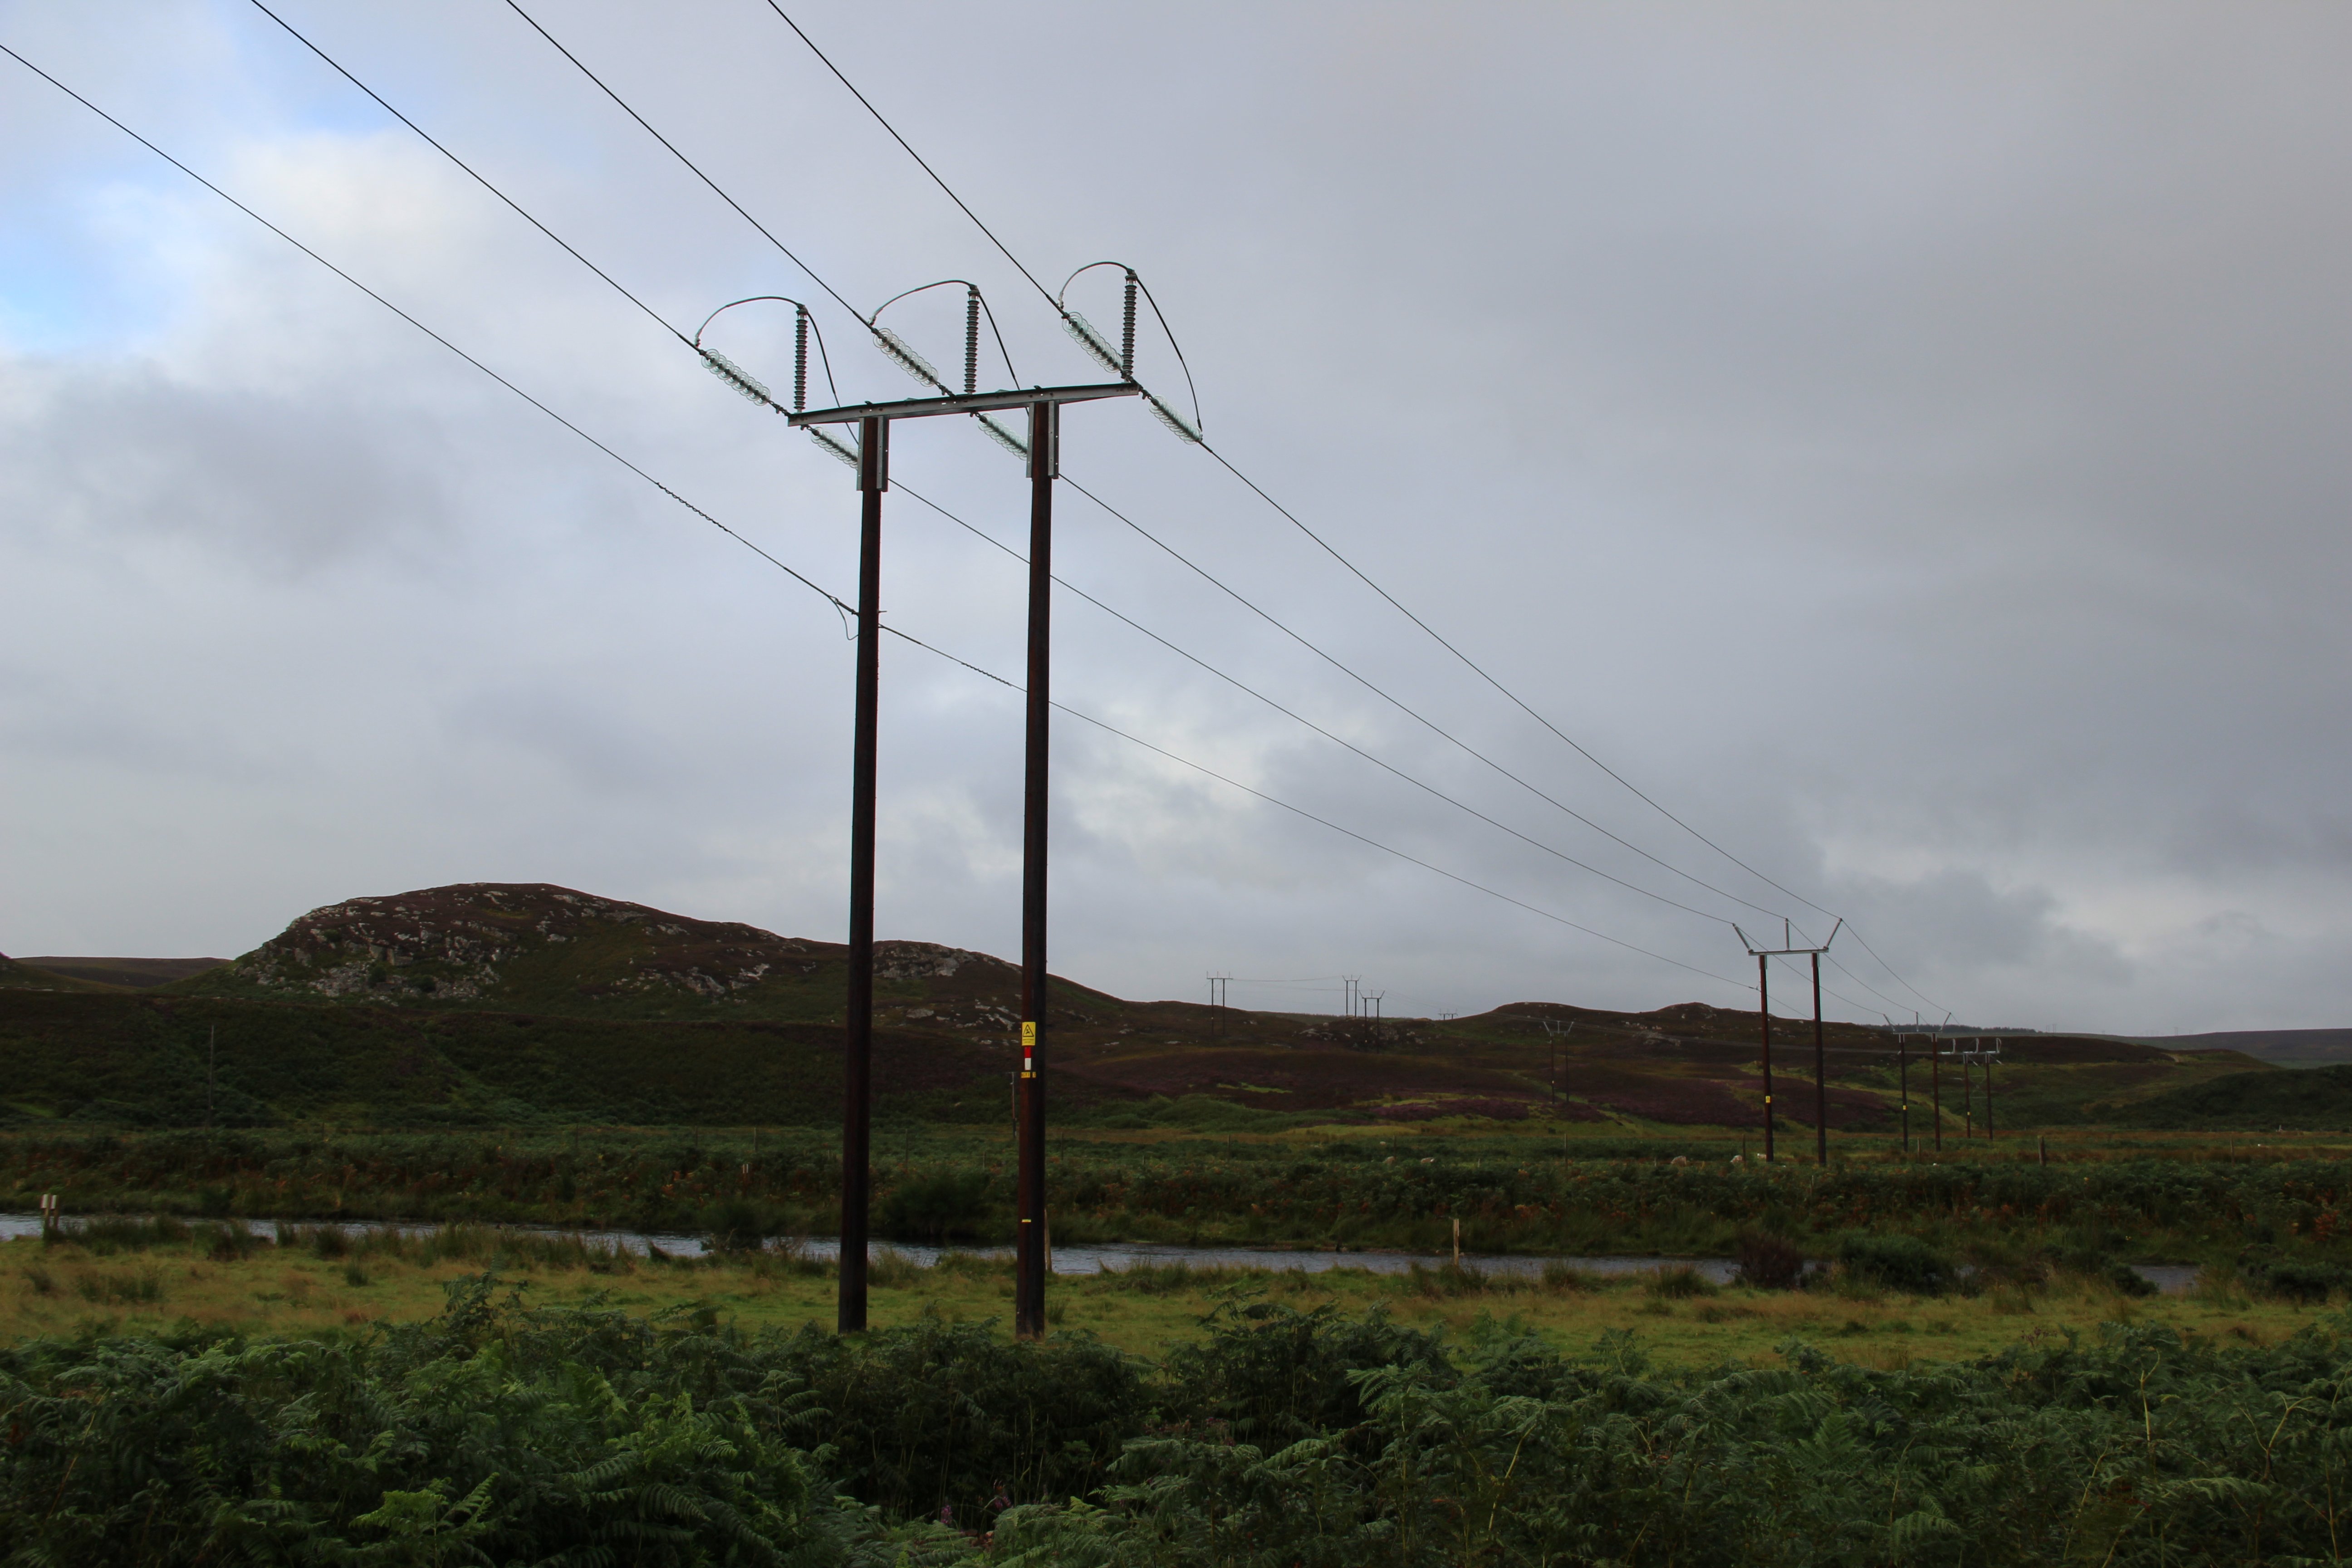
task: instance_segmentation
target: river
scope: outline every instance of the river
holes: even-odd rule
[[[1196,1268],[1254,1268],[1318,1272],[1351,1268],[1387,1275],[1444,1265],[1452,1255],[1373,1250],[1293,1249],[1137,1243],[1100,1243],[1053,1248],[1052,1269],[1057,1275],[1082,1275],[1179,1264]],[[1729,1258],[1495,1255],[1463,1253],[1463,1267],[1486,1274],[1532,1276],[1552,1263],[1607,1277],[1687,1266],[1716,1285],[1731,1283],[1737,1266]],[[577,1237],[585,1243],[643,1254],[654,1248],[673,1257],[701,1257],[707,1249],[701,1237],[689,1234],[512,1226],[499,1227],[535,1235]],[[1011,1256],[1010,1247],[968,1246],[944,1247],[906,1242],[876,1242],[870,1249],[874,1255],[893,1254],[920,1267],[929,1267],[947,1253],[996,1258]],[[2166,1294],[2186,1292],[2195,1282],[2199,1266],[2185,1264],[2133,1265],[2134,1270]],[[41,1220],[37,1213],[0,1214],[0,1239],[13,1240],[39,1235]],[[838,1238],[812,1236],[793,1240],[804,1256],[829,1260],[838,1257]],[[434,1224],[360,1222],[343,1226],[349,1230],[394,1228],[404,1235],[425,1235],[437,1228]],[[325,1221],[246,1220],[248,1226],[315,1226]]]

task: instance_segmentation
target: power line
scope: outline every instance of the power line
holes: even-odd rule
[[[1686,872],[1634,844],[1574,809],[1468,743],[1341,661],[1093,492],[1065,473],[1064,481],[1129,529],[1281,633],[1431,731],[1569,816],[1635,854],[1706,890],[1760,913],[1776,913]]]
[[[392,301],[5,44],[0,50],[268,230],[672,500],[841,610],[845,602],[743,536]],[[1742,984],[1562,917],[1410,854],[1222,773],[1076,709],[1056,702],[1057,710],[1170,761],[1370,847],[1550,921],[1655,961],[1744,991]],[[1009,689],[1023,690],[1017,683],[894,627],[885,627],[889,635]]]
[[[1095,717],[1056,701],[1052,704],[1057,710],[1266,803],[1434,874],[1551,921],[1636,953],[1740,990],[1752,987],[1576,922],[1381,842],[1142,739]],[[887,626],[887,631],[1015,692],[1024,689],[1018,683]]]
[[[510,9],[593,83],[759,232],[821,289],[858,319],[864,320],[850,302],[772,234],[689,159],[614,92],[607,84],[512,0],[507,0]]]
[[[1199,657],[1055,574],[1055,584],[1216,678],[1381,770],[1517,839],[1596,877],[1682,911],[1727,926],[1733,922],[1634,884],[1581,860],[1515,828],[1381,759]],[[1026,558],[982,530],[900,482],[898,488],[925,506],[1025,565]]]
[[[1730,923],[1723,919],[1654,891],[1641,887],[1591,865],[1505,825],[1491,816],[1382,761],[1195,656],[1110,606],[1061,580],[1055,579],[1061,585],[1159,644],[1362,758],[1445,803],[1454,806],[1531,846],[1588,872],[1621,887],[1627,889],[1628,890],[1634,892],[1643,897],[1647,897],[1668,906],[1708,920],[1716,920],[1723,923]],[[1581,814],[1575,811],[1452,734],[1402,703],[1268,614],[1207,572],[1160,540],[1083,487],[1077,487],[1087,497],[1146,539],[1267,621],[1267,622],[1303,645],[1450,742],[1595,831],[1645,858],[1719,896],[1730,899],[1732,901],[1742,904],[1745,907],[1758,910],[1759,912],[1770,912],[1730,892],[1713,886],[1622,838],[1612,832],[1586,817]],[[274,23],[320,60],[455,165],[593,273],[652,320],[656,321],[657,323],[661,324],[669,332],[679,339],[681,342],[688,342],[683,333],[680,332],[651,307],[648,306],[625,287],[580,252],[575,247],[572,246],[500,189],[459,156],[378,93],[260,0],[252,0],[257,9],[261,11],[264,16],[268,16]],[[855,316],[857,315],[855,307],[849,305],[847,300],[793,252],[786,247],[771,232],[589,68],[518,5],[514,3],[514,0],[507,0],[511,9],[526,22],[527,25],[530,26],[537,33],[560,53],[562,54],[565,59],[578,69],[744,219],[752,225],[752,226],[777,249]],[[1291,521],[1309,534],[1309,537],[1316,539],[1316,542],[1340,561],[1343,565],[1347,565],[1352,573],[1356,569],[1318,536],[1261,491],[1258,492],[1279,510],[1284,510],[1284,516],[1290,517]],[[908,491],[916,499],[992,543],[997,543],[993,539],[916,492]],[[855,88],[791,20],[779,9],[778,14],[807,43],[813,51],[818,54],[820,59],[824,59],[828,68],[834,72],[835,75],[842,79],[845,86],[856,92]],[[908,145],[902,137],[899,136],[885,119],[875,110],[869,101],[866,100],[858,93],[861,102],[874,114],[877,121],[880,121],[895,138],[900,142],[900,143],[909,153],[910,156],[915,156],[919,163],[923,161],[919,158],[919,155],[916,154],[910,145]],[[1836,965],[1839,970],[1856,981],[1856,984],[1861,984],[1864,988],[1871,991],[1872,994],[1893,1005],[1893,998],[1887,997],[1841,964]],[[927,163],[923,163],[926,172],[945,190],[952,199],[956,199],[960,207],[964,205]],[[1245,483],[1252,483],[1220,455],[1212,451],[1213,456],[1217,456],[1219,460]],[[1356,574],[1377,592],[1387,597],[1385,591],[1379,588],[1377,584],[1371,582],[1360,572]],[[1859,1010],[1868,1011],[1850,998],[1839,997]],[[979,220],[976,215],[971,215],[968,207],[963,208],[986,233],[985,226]],[[844,611],[839,600],[828,595],[837,611]],[[712,521],[715,526],[725,527],[718,523],[715,519],[708,519],[708,514],[699,514],[699,509],[696,509],[699,515],[704,515],[709,521]],[[1000,249],[1004,249],[1001,243],[990,233],[992,243],[997,243]],[[1423,629],[1429,631],[1429,636],[1437,637],[1435,632],[1424,625]],[[1029,278],[1033,285],[1036,285],[1043,293],[1042,285],[1037,285],[1034,277]],[[1411,615],[1411,612],[1405,610],[1402,605],[1397,605],[1401,612]],[[1445,645],[1449,649],[1457,653],[1457,657],[1460,657],[1458,650],[1452,649],[1451,645]],[[1013,258],[1009,250],[1004,251],[1008,258]],[[1497,689],[1504,689],[1496,682]],[[193,172],[185,171],[191,173],[191,177],[197,177],[193,175]],[[1568,737],[1561,736],[1563,740],[1568,740]],[[1574,746],[1572,740],[1568,742]],[[1598,759],[1593,759],[1598,766]],[[1016,266],[1020,264],[1013,258]],[[1492,677],[1486,677],[1492,682]],[[1540,715],[1534,715],[1540,720]],[[1252,484],[1254,489],[1258,488]],[[1444,642],[1441,637],[1438,640]],[[775,563],[776,564],[782,565],[781,563]],[[1795,897],[1797,895],[1791,894],[1790,896]]]
[[[1370,690],[1436,734],[1553,807],[1603,837],[1692,884],[1738,904],[1762,913],[1775,912],[1696,876],[1641,847],[1547,793],[1436,723],[1423,716],[1261,608],[1224,583],[1181,553],[1077,482],[1076,480],[1071,480],[1072,486],[1133,531],[1215,586],[1258,616]],[[1062,580],[1055,580],[1105,612],[1116,617],[1150,638],[1159,643],[1223,679],[1385,770],[1436,796],[1438,798],[1560,859],[1634,892],[1705,919],[1715,920],[1722,923],[1730,923],[1728,921],[1629,882],[1568,855],[1558,849],[1507,826],[1475,809],[1402,772],[1197,658],[1180,647]],[[506,0],[509,7],[569,62],[789,260],[838,302],[840,302],[852,315],[870,326],[872,324],[836,289],[817,274],[794,252],[785,246],[763,225],[728,192],[572,51],[513,0]],[[768,0],[780,17],[857,100],[861,104],[925,172],[972,221],[1040,292],[1049,302],[1054,302],[1050,293],[987,226],[986,225],[774,1]],[[1367,584],[1402,612],[1411,617],[1411,612],[1399,604],[1374,582],[1352,565],[1351,563],[1326,541],[1286,510],[1233,466],[1225,458],[1210,448],[1212,456],[1256,492]],[[374,92],[358,81],[348,70],[339,65],[300,35],[294,33],[310,49],[325,60],[347,79],[362,88],[367,94],[417,132],[427,142],[446,153],[447,150],[441,147],[441,145],[405,117],[401,114]],[[1584,751],[1582,747],[1577,745],[1576,742],[1555,729],[1553,731],[1630,790],[1634,787],[1606,768],[1605,764],[1601,763],[1598,759]],[[1471,667],[1491,684],[1495,685],[1498,690],[1504,690],[1506,695],[1524,709],[1528,711],[1531,717],[1536,717],[1539,722],[1548,722],[1475,664]],[[1415,617],[1415,623],[1458,658],[1463,658],[1465,663],[1471,662],[1440,636]],[[963,522],[960,518],[955,518],[951,513],[949,513],[942,508],[939,508],[936,503],[930,502],[928,498],[915,495],[915,498],[969,530],[971,525]],[[1847,971],[1843,964],[1835,965],[1844,973],[1882,999],[1892,1003],[1892,1000],[1851,973],[1851,971]],[[494,192],[501,200],[520,213],[524,211],[501,192]],[[535,218],[529,219],[551,238],[557,237]],[[474,172],[452,154],[447,154],[471,175]],[[564,249],[578,257],[579,253],[559,238],[558,243],[563,245]],[[1845,1000],[1859,1010],[1868,1011],[1849,998],[1841,997],[1841,1000]],[[295,31],[280,19],[279,25],[291,33]],[[989,536],[976,529],[971,531],[988,540]],[[1654,801],[1648,802],[1662,812],[1665,809]],[[601,279],[605,275],[590,265]],[[1809,900],[1799,900],[1811,907],[1819,908],[1817,905],[1811,905]],[[273,13],[267,13],[267,7],[262,7],[267,14],[271,14],[274,20],[278,20]],[[1151,308],[1158,311],[1155,300]],[[260,7],[261,0],[253,0]],[[1743,869],[1751,869],[1741,863]],[[1687,829],[1687,825],[1676,822]],[[1799,896],[1790,892],[1790,898]],[[1177,351],[1181,361],[1181,349]],[[1786,889],[1780,889],[1783,892],[1789,892]],[[989,540],[990,542],[996,543],[992,539]],[[584,257],[580,258],[586,264]],[[1056,301],[1055,308],[1059,310],[1058,303]],[[1172,335],[1171,337],[1171,345],[1173,344]],[[1861,940],[1857,931],[1857,941]],[[530,215],[523,213],[528,219]],[[1639,795],[1641,792],[1633,790]],[[914,495],[915,492],[909,491],[910,495]],[[1643,798],[1648,800],[1645,795]]]
[[[626,458],[315,250],[5,44],[0,44],[1,51],[257,223],[617,463],[838,607],[844,608],[841,600],[690,501]]]
[[[1403,604],[1205,440],[1197,443],[1224,468],[1386,603],[1514,705],[1643,803],[1750,876],[1819,913],[1835,913],[1749,865],[1638,787],[1564,731]],[[914,161],[1058,312],[1058,301],[866,96],[774,0],[766,0],[770,7]],[[1902,985],[1925,1000],[1928,999],[1864,942],[1864,948]]]
[[[1760,913],[1774,913],[1666,862],[1569,806],[1386,691],[1234,589],[1073,479],[1071,485],[1113,517],[1261,618],[1445,741],[1574,820],[1692,884]],[[1395,776],[1538,850],[1629,890],[1702,919],[1730,924],[1728,920],[1634,884],[1509,826],[1364,750],[1199,658],[1116,609],[1056,577],[1057,584],[1196,666]],[[251,2],[292,37],[622,295],[684,342],[690,342],[604,271],[259,0]],[[512,0],[509,7],[667,150],[831,296],[857,314],[842,295],[814,271],[576,56]],[[1020,560],[1024,558],[928,499],[909,490],[916,500]]]
[[[416,134],[505,205],[593,272],[613,289],[682,342],[691,342],[661,315],[511,199],[457,155],[362,81],[259,0],[252,0],[252,5],[310,51]]]
[[[931,179],[1049,303],[1055,303],[1052,294],[889,122],[784,11],[772,0],[768,0],[771,8],[787,26]]]

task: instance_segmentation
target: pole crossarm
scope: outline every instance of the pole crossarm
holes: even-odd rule
[[[868,418],[898,419],[1024,408],[1041,404],[1059,404],[1139,395],[1140,388],[1133,383],[1115,383],[947,395],[849,405],[829,409],[787,413],[789,424],[799,427],[856,423]]]
[[[1757,948],[1740,927],[1735,924],[1734,929],[1751,957],[1820,955],[1828,952],[1843,922],[1840,918],[1827,939],[1818,946],[1790,946],[1776,950]]]

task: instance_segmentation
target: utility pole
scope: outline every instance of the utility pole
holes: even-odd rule
[[[1046,1226],[1044,1085],[1035,1063],[1048,1017],[1047,929],[1047,879],[1050,681],[1051,536],[1053,486],[1058,472],[1058,405],[1041,400],[1029,407],[1028,464],[1031,489],[1022,936],[1023,956],[1022,1058],[1023,1135],[1017,1184],[1015,1333],[1022,1338],[1041,1338],[1045,1331],[1044,1290],[1050,1262]]]
[[[1984,1058],[1984,1068],[1986,1100],[1986,1130],[1989,1142],[1995,1138],[1993,1095],[1994,1067],[1999,1059],[2000,1041],[1996,1040],[1990,1054]]]
[[[882,496],[887,488],[889,430],[895,420],[1026,408],[1031,420],[1026,457],[1032,487],[1024,837],[1022,999],[1015,1332],[1024,1337],[1041,1336],[1045,1329],[1044,1103],[1039,1065],[1045,1005],[1046,826],[1050,655],[1051,501],[1057,464],[1058,409],[1065,403],[1138,395],[1141,388],[1128,379],[1119,383],[941,395],[786,413],[792,426],[811,429],[831,449],[840,449],[821,427],[853,424],[858,428],[857,471],[862,502],[853,793],[838,1331],[857,1332],[866,1326],[870,1195],[875,770],[878,712],[879,589]],[[775,407],[763,390],[729,367],[719,374],[757,400]]]
[[[1825,1051],[1819,957],[1827,951],[1843,926],[1842,917],[1833,926],[1829,937],[1817,947],[1798,948],[1789,944],[1779,950],[1758,950],[1738,926],[1733,928],[1750,954],[1758,959],[1759,977],[1759,1015],[1762,1031],[1762,1060],[1766,1109],[1766,1162],[1773,1158],[1772,1099],[1769,1050],[1769,962],[1772,957],[1805,955],[1811,958],[1813,1009],[1813,1031],[1816,1058],[1816,1113],[1817,1161],[1825,1168],[1827,1164],[1826,1123]],[[1784,921],[1784,944],[1790,942]]]
[[[1775,1145],[1770,1045],[1771,1037],[1769,1001],[1769,957],[1759,952],[1757,956],[1759,978],[1759,1017],[1761,1031],[1760,1054],[1764,1110],[1764,1163],[1770,1163],[1774,1158]]]
[[[1934,1128],[1933,1141],[1935,1151],[1940,1154],[1942,1145],[1942,1126],[1940,1104],[1940,1068],[1941,1052],[1937,1047],[1939,1041],[1938,1037],[1930,1037],[1931,1086],[1933,1100],[1932,1114]]]
[[[1380,1023],[1381,1016],[1381,1005],[1384,998],[1384,993],[1371,994],[1368,998],[1372,1005],[1372,1016],[1375,1023]]]
[[[1974,1050],[1960,1050],[1959,1057],[1963,1079],[1963,1140],[1972,1139],[1974,1131],[1973,1080],[1972,1064],[1974,1060]]]
[[[871,1166],[871,1053],[873,1021],[874,893],[878,731],[879,605],[882,497],[887,486],[888,419],[870,416],[860,421],[858,482],[861,508],[855,699],[845,1057],[841,1224],[838,1259],[837,1333],[863,1332],[866,1325]]]
[[[1538,1020],[1546,1036],[1548,1044],[1548,1091],[1555,1117],[1564,1100],[1564,1070],[1568,1039],[1575,1026],[1573,1021],[1557,1026],[1549,1019]]]
[[[1825,1169],[1827,1165],[1826,1122],[1825,1053],[1820,968],[1820,952],[1811,953],[1811,971],[1813,1009],[1813,1033],[1816,1058],[1816,1106],[1817,1164]]]
[[[1911,1151],[1911,1142],[1907,1080],[1907,1045],[1909,1037],[1898,1033],[1896,1037],[1898,1047],[1898,1073],[1902,1148],[1906,1154]]]
[[[215,1124],[215,1089],[216,1058],[217,1026],[215,1023],[209,1026],[208,1038],[206,1096],[207,1110],[205,1125],[208,1135],[213,1131]]]
[[[1223,1017],[1229,1000],[1229,985],[1230,976],[1213,973],[1207,976],[1210,987],[1211,1009],[1210,1031],[1212,1037],[1216,1037],[1222,1031]]]

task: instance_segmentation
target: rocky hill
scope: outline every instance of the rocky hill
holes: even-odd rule
[[[777,934],[748,924],[709,921],[547,884],[475,883],[347,900],[311,910],[256,950],[178,988],[197,994],[355,1002],[398,1007],[459,1008],[614,1019],[769,1018],[810,1021],[838,1019],[845,984],[844,945]],[[1019,975],[1016,967],[989,955],[919,942],[877,942],[877,988],[903,1012],[909,998],[940,1026],[1010,1028],[1016,1021]]]

